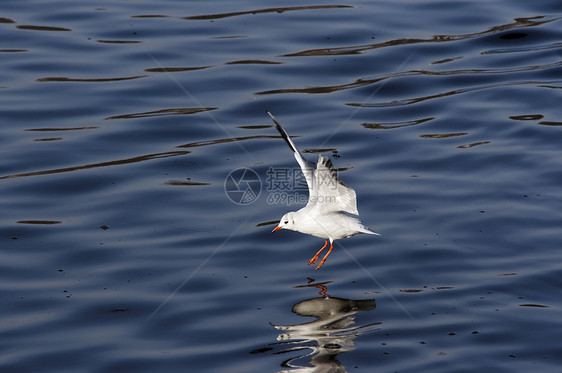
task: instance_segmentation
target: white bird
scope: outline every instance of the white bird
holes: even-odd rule
[[[291,148],[307,182],[309,193],[309,200],[306,206],[297,211],[290,212],[284,215],[273,232],[283,228],[300,232],[325,239],[325,245],[308,261],[308,265],[316,263],[320,254],[327,246],[329,240],[330,248],[315,270],[320,269],[333,249],[333,240],[345,238],[361,233],[366,234],[380,235],[362,225],[359,219],[355,191],[338,178],[329,158],[319,155],[317,165],[306,160],[299,151],[281,125],[270,112],[266,112],[274,122],[278,131]]]

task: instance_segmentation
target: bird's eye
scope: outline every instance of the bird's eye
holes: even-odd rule
[[[284,221],[284,224],[288,224],[288,221]]]

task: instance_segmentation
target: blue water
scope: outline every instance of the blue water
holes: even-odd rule
[[[562,3],[558,1],[404,1],[306,2],[190,1],[126,1],[3,1],[0,7],[0,300],[0,372],[243,372],[310,371],[389,372],[558,371],[561,364],[562,254],[560,250],[562,163]],[[337,242],[324,267],[316,271],[307,263],[324,241],[292,231],[270,232],[284,213],[303,207],[307,195],[293,185],[283,189],[268,179],[272,173],[298,166],[264,110],[272,110],[310,161],[320,153],[330,157],[342,179],[356,190],[362,221],[383,236],[358,236]],[[236,169],[250,169],[259,176],[260,193],[236,204],[224,186],[229,174]]]

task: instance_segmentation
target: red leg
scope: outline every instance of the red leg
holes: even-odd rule
[[[326,247],[328,243],[328,240],[326,240],[324,246],[316,253],[314,257],[309,260],[308,263],[309,265],[312,264],[316,263],[320,254]]]
[[[320,268],[324,263],[331,252],[333,248],[333,243],[331,243],[330,246],[330,248],[327,253],[324,257],[320,263],[315,269],[316,270]]]

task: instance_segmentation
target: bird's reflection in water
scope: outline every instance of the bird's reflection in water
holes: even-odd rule
[[[293,325],[282,326],[271,324],[282,333],[277,337],[278,343],[272,344],[275,348],[262,350],[274,350],[273,354],[282,354],[297,351],[304,352],[300,355],[286,360],[280,366],[291,369],[282,372],[346,372],[345,368],[337,359],[338,354],[356,349],[353,340],[360,334],[378,329],[380,322],[363,325],[355,325],[355,313],[374,310],[376,306],[374,299],[354,300],[332,297],[327,294],[327,283],[314,283],[312,279],[308,279],[310,283],[296,287],[311,287],[318,288],[321,296],[296,303],[291,311],[301,316],[315,317],[314,321]],[[308,358],[308,366],[303,360]]]

